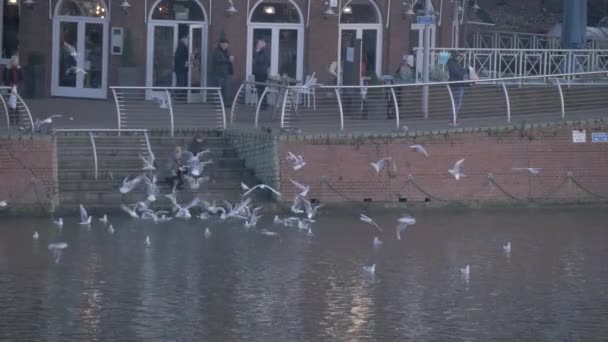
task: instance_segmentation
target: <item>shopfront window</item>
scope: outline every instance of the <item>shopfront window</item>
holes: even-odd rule
[[[18,37],[19,23],[19,8],[18,4],[13,4],[6,0],[0,0],[2,4],[2,12],[1,21],[2,33],[1,40],[2,52],[1,58],[5,60],[18,53],[19,43]]]
[[[155,7],[152,13],[152,20],[165,20],[188,21],[205,21],[205,16],[200,4],[196,1],[192,0],[187,1],[167,0],[163,0]]]
[[[103,2],[98,0],[64,0],[61,4],[58,15],[65,16],[93,17],[98,18],[105,18],[107,15],[105,6]]]

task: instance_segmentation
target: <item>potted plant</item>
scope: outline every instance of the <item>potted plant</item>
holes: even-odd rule
[[[128,29],[126,29],[123,45],[123,49],[121,59],[121,65],[118,69],[118,82],[120,86],[137,86],[138,76],[138,70],[135,59],[133,41],[131,31]]]
[[[45,56],[43,52],[39,51],[32,51],[28,54],[27,63],[24,67],[24,95],[29,98],[42,98],[45,94]]]

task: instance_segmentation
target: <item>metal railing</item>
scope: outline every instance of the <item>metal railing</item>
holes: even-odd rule
[[[115,101],[118,125],[117,129],[132,128],[142,128],[153,129],[168,128],[173,136],[175,129],[186,128],[217,128],[224,129],[227,124],[225,104],[220,89],[216,87],[110,87]]]
[[[431,52],[431,67],[434,71],[435,77],[442,77],[447,79],[447,73],[446,66],[439,63],[441,54],[459,50],[463,55],[461,63],[466,66],[470,65],[475,69],[480,78],[503,78],[510,77],[547,76],[557,77],[558,74],[568,78],[572,74],[608,70],[608,50],[568,50],[546,49],[468,49],[446,48],[433,48]],[[422,49],[415,49],[417,55],[416,76],[417,81],[421,80],[422,62]]]
[[[58,145],[59,152],[61,156],[60,165],[60,171],[85,171],[90,169],[93,173],[93,178],[98,181],[100,172],[110,172],[119,170],[121,165],[126,161],[131,162],[139,159],[138,154],[146,155],[150,148],[150,144],[147,129],[54,129],[53,134],[58,137],[62,133],[72,133],[67,137],[73,142],[75,138],[79,143],[62,144],[59,140]],[[78,168],[66,168],[61,164],[66,162],[69,163],[78,163]],[[121,141],[129,143],[120,145]],[[81,168],[84,163],[85,169]],[[91,161],[92,165],[88,166]]]
[[[540,34],[519,32],[497,31],[478,31],[472,33],[467,41],[468,48],[480,49],[561,49],[561,41],[560,37],[546,34]],[[608,41],[596,40],[590,40],[586,45],[586,49],[604,49],[608,47]]]
[[[608,71],[572,74],[557,74],[553,77],[535,76],[494,79],[485,79],[473,82],[469,81],[352,86],[320,86],[310,87],[277,85],[267,84],[260,96],[249,102],[245,90],[248,86],[257,84],[246,83],[240,87],[233,105],[230,125],[287,130],[295,132],[317,133],[334,132],[384,132],[394,130],[403,131],[415,129],[431,130],[459,125],[464,127],[497,126],[514,123],[556,121],[568,118],[593,118],[605,115],[608,107],[608,97],[603,95],[608,89]],[[423,89],[428,86],[429,99],[428,110],[424,112],[423,99]],[[564,82],[563,79],[585,79],[591,82]],[[274,94],[275,99],[267,98],[267,107],[262,104],[269,94]]]
[[[0,86],[0,110],[2,110],[6,119],[7,128],[11,128],[11,121],[18,122],[22,128],[25,123],[25,127],[33,130],[34,126],[34,121],[29,108],[21,96],[17,92],[16,99],[15,108],[11,108],[10,101],[11,91],[12,87]]]

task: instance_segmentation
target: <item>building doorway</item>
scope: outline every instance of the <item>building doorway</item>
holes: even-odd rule
[[[207,18],[204,8],[198,0],[180,1],[160,0],[153,6],[149,15],[148,28],[148,40],[146,71],[146,87],[174,87],[178,84],[174,69],[174,55],[182,37],[188,37],[188,65],[186,82],[185,87],[205,87],[207,83]],[[201,89],[193,89],[188,91],[188,102],[199,102],[204,100],[205,92]],[[157,95],[162,97],[161,90],[150,90],[146,96],[151,97]]]
[[[257,3],[251,12],[248,24],[247,57],[247,75],[252,75],[253,56],[256,42],[261,39],[265,40],[270,59],[269,76],[286,76],[298,80],[303,80],[303,56],[304,28],[302,14],[298,6],[292,0],[275,0],[271,1],[265,0]]]
[[[52,80],[51,95],[58,96],[93,98],[107,98],[108,36],[108,23],[107,8],[103,0],[60,0],[56,7],[55,15],[53,19]]]
[[[339,48],[338,52],[339,70],[343,71],[343,65],[354,60],[354,54],[357,54],[358,59],[361,63],[359,70],[358,80],[369,78],[374,74],[380,77],[382,66],[382,25],[381,15],[378,7],[373,1],[367,0],[350,0],[345,3],[341,10],[340,17],[340,33]],[[361,45],[356,47],[356,40],[361,39]],[[339,81],[343,81],[341,71]]]

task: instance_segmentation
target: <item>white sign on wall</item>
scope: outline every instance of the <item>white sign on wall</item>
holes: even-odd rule
[[[573,130],[572,133],[572,137],[573,143],[585,143],[586,141],[586,130]]]

